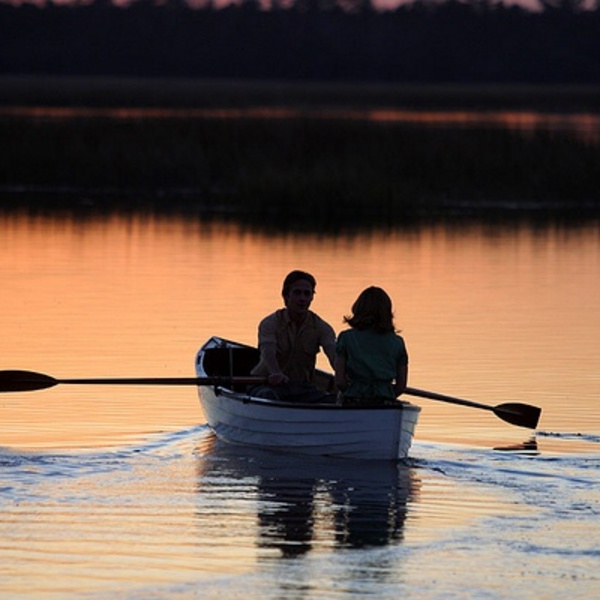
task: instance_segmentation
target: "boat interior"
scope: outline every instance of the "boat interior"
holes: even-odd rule
[[[247,377],[251,375],[251,370],[258,364],[260,355],[259,350],[252,347],[230,346],[207,348],[202,354],[202,362],[206,375],[210,377]],[[329,393],[334,390],[334,379],[332,375],[318,369],[315,374],[315,382],[318,387]],[[231,388],[235,391],[245,391],[247,386],[243,384],[233,384]]]
[[[209,348],[204,351],[202,355],[202,363],[207,376],[212,377],[250,377],[252,368],[258,364],[260,356],[258,349],[250,347],[230,347],[221,347]],[[247,385],[241,384],[234,384],[232,387],[234,391],[244,391]]]

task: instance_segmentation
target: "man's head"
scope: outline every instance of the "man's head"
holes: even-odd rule
[[[294,270],[287,275],[283,282],[282,295],[285,299],[289,294],[293,285],[297,282],[302,280],[307,281],[310,285],[314,293],[316,286],[316,281],[314,277],[310,274],[306,272],[298,270]]]
[[[285,305],[291,313],[299,316],[307,312],[314,297],[316,282],[315,278],[310,274],[303,271],[296,270],[289,273],[286,277],[283,284],[282,293]]]

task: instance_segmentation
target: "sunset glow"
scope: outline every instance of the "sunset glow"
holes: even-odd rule
[[[544,427],[551,428],[559,418],[564,428],[570,418],[561,408],[565,396],[590,394],[595,384],[587,370],[596,350],[596,339],[588,334],[600,318],[598,309],[600,258],[599,238],[593,228],[584,234],[553,231],[535,237],[526,229],[496,235],[483,229],[458,230],[434,228],[408,234],[370,234],[328,239],[294,236],[268,237],[244,231],[235,226],[138,217],[77,221],[3,216],[0,267],[6,275],[2,293],[4,335],[0,341],[3,368],[31,369],[62,377],[190,376],[193,357],[200,344],[212,335],[255,344],[257,323],[263,314],[280,306],[280,281],[289,268],[300,266],[314,272],[319,282],[313,308],[339,331],[356,295],[367,285],[381,284],[394,299],[397,325],[407,340],[411,363],[410,384],[500,403],[510,397],[535,404],[542,399],[547,407],[556,400],[558,413],[545,408]],[[14,444],[106,444],[139,431],[140,423],[132,423],[127,413],[129,405],[143,402],[144,430],[153,431],[194,425],[202,420],[194,389],[60,388],[1,397],[12,408],[5,418],[5,441]],[[419,426],[419,436],[453,440],[465,435],[467,415],[447,405],[428,403]],[[493,428],[479,428],[490,416],[477,413],[468,415],[475,437],[497,434]],[[568,273],[577,280],[578,292],[564,279]],[[566,367],[574,376],[567,382],[561,374]],[[455,418],[461,421],[461,427],[449,426]],[[109,431],[97,423],[111,422]]]

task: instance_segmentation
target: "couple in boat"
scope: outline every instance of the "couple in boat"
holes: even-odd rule
[[[310,309],[315,292],[316,280],[310,273],[296,270],[288,274],[283,283],[282,294],[285,307],[266,316],[259,324],[258,335],[260,360],[251,374],[265,378],[267,383],[250,389],[252,395],[283,401],[310,402],[338,402],[344,404],[371,405],[393,403],[403,392],[407,384],[408,357],[403,338],[395,332],[391,299],[382,288],[371,286],[362,291],[352,306],[352,314],[343,318],[349,328],[340,333],[337,340],[333,328]],[[326,394],[314,384],[316,356],[322,348],[334,370],[338,394]]]

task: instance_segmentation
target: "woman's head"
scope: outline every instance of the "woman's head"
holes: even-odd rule
[[[356,329],[363,330],[369,329],[381,333],[390,332],[394,332],[395,328],[393,320],[392,303],[390,298],[386,292],[381,288],[375,286],[371,286],[362,291],[352,306],[352,316],[348,317],[344,317],[344,321],[352,327]]]

